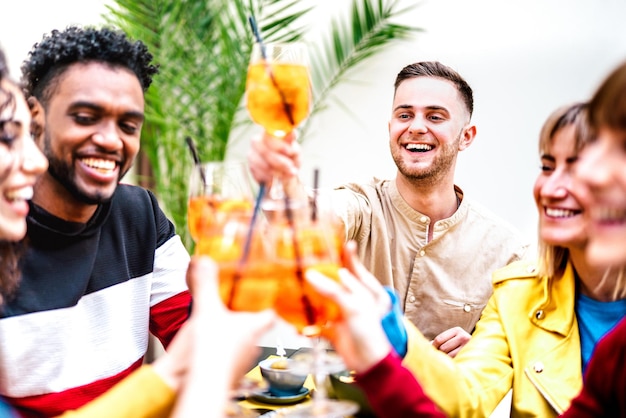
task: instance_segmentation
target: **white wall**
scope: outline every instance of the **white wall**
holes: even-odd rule
[[[394,176],[395,168],[388,152],[387,129],[395,76],[405,64],[422,60],[439,60],[459,71],[473,87],[475,95],[474,121],[478,128],[477,139],[471,147],[460,155],[457,172],[457,182],[467,193],[513,223],[531,239],[535,240],[536,218],[531,186],[538,171],[536,144],[540,127],[550,111],[567,102],[586,99],[609,71],[626,57],[626,31],[623,25],[626,3],[622,0],[426,0],[402,20],[418,25],[425,30],[412,41],[390,48],[352,75],[353,83],[339,88],[336,93],[350,109],[350,114],[334,106],[313,121],[314,129],[303,147],[305,182],[313,166],[320,166],[324,185],[332,185],[346,181],[367,179],[372,176]],[[95,23],[104,9],[103,0],[22,0],[3,7],[3,22],[0,26],[0,43],[7,53],[14,76],[18,75],[19,66],[31,45],[41,39],[41,33],[73,23]],[[349,6],[349,0],[305,0],[318,6],[312,17],[318,26],[326,24],[330,15]],[[250,135],[242,132],[236,138],[229,152],[229,158],[242,158]],[[288,346],[299,345],[284,330],[279,331]],[[317,39],[319,28],[312,28],[311,40]],[[275,335],[267,336],[267,344],[275,343]]]
[[[55,29],[62,29],[71,24],[98,24],[102,13],[106,12],[105,5],[112,3],[108,0],[21,0],[19,1],[3,1],[1,7],[2,22],[0,26],[0,44],[7,55],[11,72],[14,78],[19,77],[19,68],[33,44],[41,40],[43,34]]]

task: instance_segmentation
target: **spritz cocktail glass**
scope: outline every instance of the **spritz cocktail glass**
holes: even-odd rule
[[[312,402],[305,406],[300,406],[284,412],[285,417],[322,417],[327,418],[348,416],[358,411],[358,405],[350,401],[329,400],[326,391],[327,374],[343,370],[345,366],[336,354],[330,355],[326,350],[323,334],[328,322],[340,319],[340,308],[334,302],[318,293],[303,277],[307,269],[314,269],[339,282],[339,270],[342,266],[341,257],[343,242],[343,227],[332,211],[327,200],[315,197],[304,203],[300,200],[290,200],[291,208],[282,210],[274,208],[277,213],[266,211],[270,225],[269,236],[275,249],[276,265],[282,266],[274,309],[287,322],[294,326],[300,334],[312,339],[313,348],[309,355],[302,353],[297,357],[292,357],[300,370],[305,370],[313,375],[315,386]]]
[[[254,44],[247,73],[246,90],[246,107],[253,121],[264,128],[267,133],[278,140],[285,140],[286,136],[295,130],[309,116],[312,100],[312,92],[308,64],[308,56],[306,46],[299,42],[282,43]],[[298,187],[299,183],[297,179],[292,179],[289,184],[283,184],[282,179],[274,178],[267,199],[282,200],[285,192],[293,197],[293,192],[289,190]]]
[[[188,207],[188,227],[195,244],[195,253],[211,257],[219,265],[219,289],[222,300],[226,306],[233,310],[248,311],[258,311],[273,307],[275,294],[278,287],[275,277],[276,267],[271,260],[268,246],[263,239],[264,222],[259,222],[252,225],[253,205],[253,195],[247,168],[244,164],[236,162],[208,162],[194,168],[190,176]]]

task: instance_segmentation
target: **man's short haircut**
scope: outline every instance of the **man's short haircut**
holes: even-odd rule
[[[453,83],[463,99],[470,116],[471,117],[473,113],[473,91],[467,82],[455,70],[436,61],[424,61],[406,65],[398,74],[394,86],[394,92],[397,91],[399,85],[405,80],[420,77],[432,77],[444,79]]]
[[[55,30],[44,36],[40,42],[34,45],[22,67],[22,81],[26,96],[35,96],[44,106],[49,99],[58,77],[72,64],[81,63],[97,62],[109,65],[114,68],[119,67],[126,68],[136,74],[144,93],[152,82],[152,76],[158,72],[158,66],[151,64],[153,57],[148,50],[145,44],[140,41],[134,41],[127,37],[125,33],[111,28],[102,28],[70,26],[63,31]]]

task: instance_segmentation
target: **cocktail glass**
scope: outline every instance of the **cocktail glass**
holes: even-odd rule
[[[323,417],[327,418],[348,416],[358,411],[358,406],[355,402],[333,400],[329,399],[326,392],[326,382],[328,374],[340,371],[345,368],[340,358],[336,355],[330,355],[326,350],[323,335],[326,324],[340,317],[340,309],[335,303],[316,292],[303,277],[306,269],[314,269],[335,280],[339,280],[338,272],[341,266],[341,254],[343,243],[343,226],[334,215],[327,196],[321,197],[314,193],[313,197],[305,202],[295,199],[290,201],[292,208],[281,210],[275,207],[275,212],[265,210],[270,226],[270,236],[275,249],[276,265],[282,265],[280,285],[277,291],[274,309],[287,322],[294,326],[299,333],[312,339],[313,348],[309,355],[303,353],[293,358],[300,367],[313,375],[315,386],[312,401],[309,405],[282,412],[289,417]]]
[[[203,164],[191,173],[188,207],[188,227],[195,244],[195,253],[211,257],[219,265],[219,285],[220,295],[225,305],[233,310],[257,311],[273,307],[277,284],[273,278],[277,269],[270,259],[271,249],[263,239],[264,231],[264,222],[260,221],[252,224],[253,207],[254,203],[250,179],[245,165],[241,163],[227,162],[211,162]]]
[[[307,49],[302,42],[254,44],[247,73],[246,92],[246,106],[253,121],[264,128],[269,135],[281,140],[298,127],[309,114],[312,100],[312,93],[308,65]],[[274,178],[268,194],[268,199],[274,199],[279,201],[284,198],[285,193],[291,195],[290,188],[297,188],[300,184],[295,178],[286,186],[280,179]]]

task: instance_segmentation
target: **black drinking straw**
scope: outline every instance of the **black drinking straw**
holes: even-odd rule
[[[285,212],[288,223],[292,233],[292,239],[294,250],[294,254],[296,261],[296,276],[303,292],[301,297],[307,321],[310,325],[314,324],[315,317],[312,305],[308,297],[304,292],[304,270],[297,237],[294,218],[291,208],[290,199],[285,190],[284,198]],[[249,22],[255,37],[259,45],[262,57],[265,62],[266,70],[273,84],[280,96],[284,111],[292,127],[296,126],[295,125],[292,113],[282,90],[276,80],[268,61],[264,42],[255,20],[253,16],[249,16]],[[229,307],[234,297],[235,287],[240,276],[240,271],[243,266],[248,255],[245,250],[250,244],[254,222],[262,200],[262,195],[265,190],[265,184],[261,183],[260,188],[250,226],[246,240],[246,247],[244,247],[244,253],[240,262],[240,268],[235,276],[231,290],[229,301]]]
[[[314,170],[313,191],[313,197],[311,215],[311,220],[316,223],[318,216],[318,198],[319,176],[319,168],[315,168]]]
[[[249,16],[249,22],[255,37],[260,48],[262,57],[265,63],[266,70],[269,76],[272,83],[278,92],[280,96],[282,105],[285,113],[292,128],[296,125],[295,124],[291,110],[291,109],[282,90],[278,84],[276,80],[270,65],[269,64],[267,58],[266,48],[259,30],[256,21],[253,16]]]
[[[241,277],[244,266],[249,256],[253,233],[254,228],[265,192],[266,188],[265,182],[260,182],[259,189],[252,215],[247,233],[243,251],[233,278],[233,283],[230,290],[227,306],[232,309],[237,285]],[[249,22],[254,35],[260,46],[263,59],[266,60],[266,55],[265,46],[263,42],[255,20],[253,16],[249,16]]]
[[[264,183],[261,183],[258,194],[256,198],[252,216],[249,225],[243,250],[242,255],[238,263],[237,268],[233,277],[233,283],[230,290],[227,307],[231,309],[233,308],[233,303],[236,292],[236,288],[238,283],[241,278],[244,266],[249,256],[253,233],[254,228],[264,194],[265,186],[264,188]]]
[[[266,49],[255,19],[251,14],[248,19],[254,36],[260,47],[263,59],[267,62]],[[256,201],[252,220],[254,221],[256,217],[256,214],[259,210],[263,194],[264,196],[266,186],[264,182],[261,182],[259,188],[259,194]],[[270,67],[269,71],[273,84],[276,85],[276,82],[274,78]]]
[[[295,274],[302,291],[301,299],[307,322],[310,326],[315,323],[315,314],[310,300],[304,291],[304,284],[305,282],[303,262],[295,226],[295,222],[293,212],[290,207],[289,197],[285,193],[285,213],[292,236],[292,242],[296,266]]]
[[[195,167],[199,172],[203,184],[203,188],[207,186],[206,176],[202,167],[198,152],[194,142],[191,137],[187,136],[185,139],[192,156],[194,163]]]
[[[255,19],[254,16],[250,15],[248,19],[253,33],[261,49],[261,54],[264,59],[266,59],[267,58],[265,46],[257,24]]]

